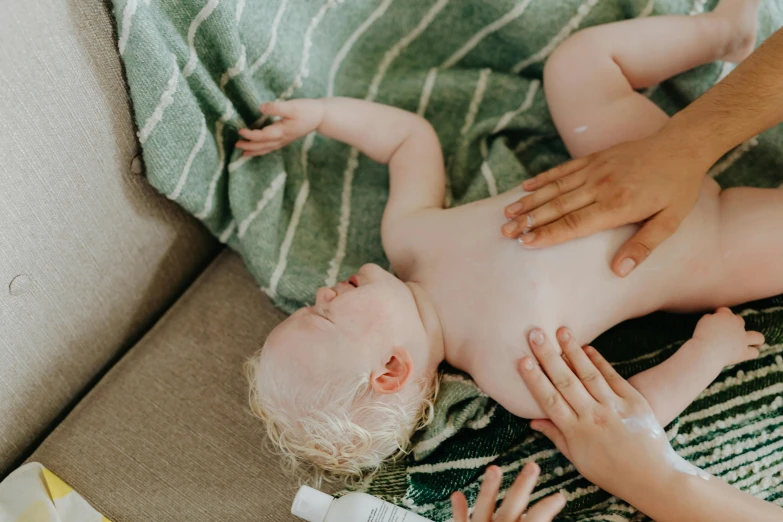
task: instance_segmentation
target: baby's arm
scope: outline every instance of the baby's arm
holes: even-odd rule
[[[758,356],[758,346],[764,343],[764,336],[757,332],[746,332],[744,328],[744,320],[726,308],[721,308],[714,314],[703,317],[697,325],[693,338],[683,344],[677,352],[664,362],[648,370],[631,377],[629,381],[649,402],[661,425],[665,426],[672,421],[717,377],[724,366],[732,365]]]
[[[242,129],[238,133],[248,141],[239,141],[236,146],[245,151],[245,155],[264,155],[314,131],[352,146],[379,163],[389,164],[390,194],[383,220],[383,242],[388,256],[394,261],[393,257],[406,242],[405,237],[411,231],[399,225],[415,212],[429,208],[442,208],[445,189],[445,174],[443,158],[438,137],[428,122],[415,114],[388,106],[354,99],[337,97],[321,99],[301,99],[263,104],[260,108],[263,113],[272,116],[280,116],[281,120],[261,130]],[[359,159],[352,156],[349,162]]]

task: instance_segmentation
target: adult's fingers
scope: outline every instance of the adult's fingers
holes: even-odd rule
[[[625,223],[620,220],[613,214],[605,211],[599,203],[594,203],[568,214],[555,221],[537,228],[531,232],[521,235],[519,239],[525,247],[533,248],[544,247],[562,243],[575,239],[591,235],[597,232],[617,227]]]
[[[533,229],[553,222],[572,212],[576,211],[593,204],[595,200],[590,190],[583,186],[574,190],[558,196],[540,207],[512,219],[502,226],[503,235],[514,238],[521,233],[526,233]]]
[[[517,222],[524,223],[530,229],[548,224],[557,220],[568,214],[588,206],[594,203],[595,199],[591,191],[587,189],[584,186],[572,191],[561,195],[538,208],[516,218]]]
[[[571,422],[576,419],[576,415],[559,391],[558,391],[536,363],[532,357],[528,356],[520,360],[519,371],[523,380],[530,391],[534,398],[548,417],[554,421],[558,428],[562,429]]]
[[[529,333],[529,344],[535,357],[540,363],[553,385],[562,395],[574,411],[579,414],[590,408],[594,401],[572,370],[568,366],[560,354],[560,351],[555,348],[542,330],[536,328]]]
[[[606,404],[610,403],[616,395],[609,386],[599,371],[587,356],[581,346],[577,343],[569,329],[565,328],[560,328],[557,333],[558,341],[573,369],[575,373],[584,386],[596,401]]]
[[[469,522],[469,511],[467,501],[465,495],[460,492],[454,492],[450,497],[454,522]]]
[[[631,399],[636,397],[640,394],[636,389],[621,376],[617,372],[603,357],[600,353],[591,346],[583,348],[592,363],[601,374],[606,382],[615,393],[622,398],[627,399]]]
[[[564,495],[560,493],[556,493],[549,496],[536,503],[526,514],[524,518],[524,522],[551,522],[558,513],[562,510],[566,503],[566,499]]]
[[[530,425],[532,429],[541,433],[554,443],[560,452],[569,460],[571,460],[566,438],[560,430],[551,420],[541,419],[538,419],[531,421]]]
[[[485,472],[482,485],[476,499],[474,506],[473,515],[471,519],[474,522],[491,522],[502,478],[502,472],[498,466],[489,466]]]
[[[624,277],[641,264],[661,243],[672,235],[678,229],[682,219],[672,212],[662,211],[644,224],[638,232],[621,246],[612,263],[612,269],[619,277]]]
[[[590,156],[572,160],[553,168],[523,182],[522,186],[525,190],[530,191],[534,190],[550,183],[555,180],[563,177],[578,171],[585,167],[590,161]]]
[[[512,218],[537,208],[553,200],[559,196],[570,192],[579,189],[583,192],[588,192],[592,197],[593,191],[589,188],[584,186],[586,177],[583,172],[579,172],[556,180],[552,183],[522,197],[518,201],[507,206],[504,211],[506,217]]]
[[[528,463],[523,468],[512,485],[507,491],[503,502],[497,511],[494,518],[495,522],[517,522],[527,507],[530,496],[536,484],[541,469],[534,463]]]

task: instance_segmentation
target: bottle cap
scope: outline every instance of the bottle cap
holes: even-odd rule
[[[292,514],[309,522],[324,522],[327,513],[334,499],[332,496],[307,486],[301,486],[294,499],[291,510]]]

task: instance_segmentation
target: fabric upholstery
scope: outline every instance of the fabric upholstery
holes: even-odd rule
[[[295,520],[288,512],[297,486],[283,474],[277,461],[262,450],[263,425],[250,414],[243,362],[261,346],[269,330],[283,317],[262,293],[236,253],[223,253],[141,342],[122,359],[61,424],[32,456],[80,493],[92,505],[113,522],[186,521],[233,521],[278,522]]]
[[[113,35],[113,23],[107,5],[100,0],[35,0],[3,3],[0,19],[0,290],[0,477],[8,468],[115,355],[133,344],[217,254],[219,245],[196,222],[150,188],[143,176],[122,69]]]

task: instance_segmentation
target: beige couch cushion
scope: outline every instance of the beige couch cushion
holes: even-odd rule
[[[128,98],[113,35],[113,23],[107,3],[101,0],[30,0],[3,2],[0,29],[0,477],[111,359],[134,343],[216,255],[219,245],[194,221],[149,187],[142,175]]]
[[[262,451],[262,425],[249,412],[243,362],[261,346],[269,330],[283,317],[261,292],[236,254],[223,253],[141,342],[128,353],[87,396],[32,456],[66,481],[112,521],[236,521],[275,522],[295,520],[288,512],[297,486],[281,472],[277,461]]]

